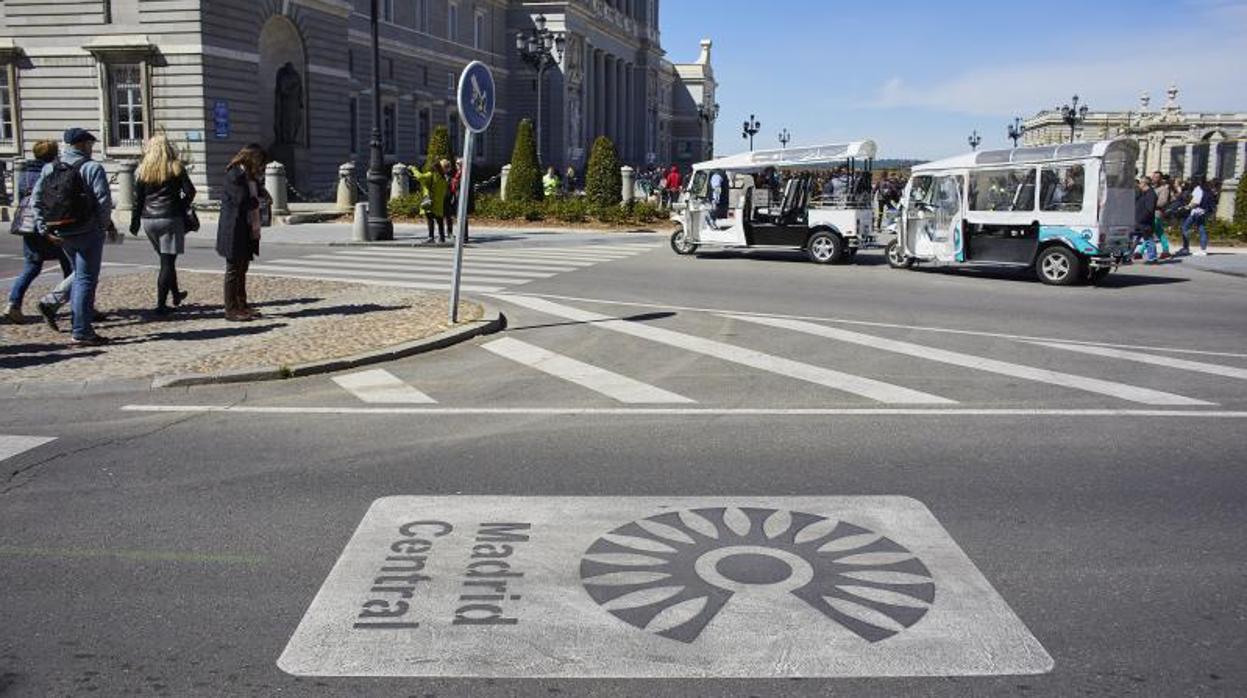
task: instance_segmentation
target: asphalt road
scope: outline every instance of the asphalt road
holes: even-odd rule
[[[256,385],[4,400],[0,434],[55,438],[0,462],[0,695],[610,695],[1236,695],[1247,691],[1246,462],[1247,280],[1179,265],[1117,272],[1100,288],[1051,289],[1016,273],[888,269],[879,253],[863,252],[856,267],[816,267],[789,253],[725,253],[678,259],[655,237],[627,236],[653,248],[617,258],[593,250],[621,239],[566,235],[558,247],[580,247],[591,264],[505,289],[491,298],[510,320],[507,332],[383,367],[389,378],[431,401],[389,401],[342,387],[332,375]],[[759,613],[740,620],[747,629],[713,647],[741,670],[733,679],[682,673],[684,648],[601,614],[563,634],[617,632],[615,670],[687,678],[566,678],[604,658],[587,650],[556,678],[521,678],[484,660],[447,670],[434,651],[398,634],[356,656],[339,636],[321,638],[335,661],[359,660],[389,677],[294,676],[277,667],[327,578],[361,573],[348,545],[375,500],[399,496],[483,496],[506,504],[513,518],[558,515],[572,535],[607,516],[591,502],[550,497],[604,497],[640,518],[654,512],[651,498],[694,497],[728,506],[815,507],[807,498],[908,497],[939,521],[886,531],[927,562],[936,593],[928,615],[888,639],[867,643],[819,617]],[[1015,646],[994,645],[995,619],[968,630],[939,625],[984,603],[946,548],[926,547],[925,535],[958,549],[1052,662],[1034,674],[1007,671]],[[792,636],[821,629],[860,667],[856,678],[774,678],[793,672],[768,654]],[[924,632],[939,638],[908,650],[915,678],[871,674],[873,657]],[[536,535],[516,553],[536,596],[557,555]],[[520,645],[545,615],[518,602]],[[131,244],[108,251],[112,262],[143,264],[144,247]],[[271,258],[324,254],[323,247],[272,246]],[[184,266],[218,265],[207,248],[192,250]],[[980,659],[980,677],[950,668],[968,657]],[[434,657],[424,665],[379,659],[395,654]],[[540,238],[490,249],[535,249],[550,242]],[[460,648],[450,628],[435,646]],[[326,659],[324,674],[349,673]]]

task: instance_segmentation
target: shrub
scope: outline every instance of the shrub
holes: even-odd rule
[[[617,152],[613,143],[603,135],[594,141],[586,171],[585,192],[591,204],[601,207],[618,205],[621,201],[622,180]]]
[[[1240,232],[1247,232],[1247,175],[1240,178],[1236,191],[1233,215],[1233,222]]]
[[[425,172],[431,171],[433,164],[443,159],[453,161],[453,153],[451,147],[448,128],[443,125],[434,128],[429,141],[425,162],[423,168]]]
[[[388,209],[390,214],[395,218],[417,219],[421,217],[420,209],[423,196],[416,194],[409,194],[404,196],[396,197],[390,199]]]
[[[1247,241],[1247,225],[1244,225],[1210,217],[1207,221],[1207,226],[1210,238],[1216,240],[1228,240]]]
[[[546,211],[549,218],[566,223],[583,223],[589,220],[590,213],[588,203],[581,197],[558,197],[546,201]]]
[[[511,166],[505,192],[507,201],[540,201],[542,197],[541,174],[537,159],[536,146],[532,121],[524,118],[519,123],[510,164]]]

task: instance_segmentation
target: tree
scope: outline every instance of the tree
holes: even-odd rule
[[[586,172],[585,185],[586,196],[592,204],[600,206],[614,206],[620,204],[622,199],[622,179],[618,157],[614,144],[606,136],[599,136],[593,144]]]
[[[449,131],[447,126],[440,125],[434,128],[429,141],[426,159],[424,165],[424,172],[431,172],[433,164],[445,159],[453,162],[453,154],[450,145]]]
[[[505,194],[507,201],[540,201],[542,197],[541,173],[537,157],[533,125],[530,119],[522,119],[518,124],[515,142],[511,159]]]
[[[1240,178],[1236,190],[1233,215],[1233,221],[1234,225],[1238,230],[1240,235],[1247,236],[1247,175]]]

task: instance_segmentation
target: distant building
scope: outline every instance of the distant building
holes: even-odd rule
[[[166,132],[188,156],[196,185],[215,197],[227,160],[246,143],[259,142],[286,166],[296,192],[306,198],[330,198],[341,162],[356,161],[361,181],[374,119],[368,0],[75,0],[73,13],[55,11],[62,5],[44,0],[0,0],[0,159],[27,156],[35,140],[58,137],[70,125],[86,126],[101,136],[100,156],[110,170],[139,156],[143,141],[155,132]],[[496,168],[508,161],[518,119],[536,116],[536,74],[516,55],[515,34],[531,28],[538,13],[546,13],[551,29],[567,32],[567,49],[546,77],[542,148],[550,165],[582,167],[593,138],[608,134],[618,145],[622,161],[633,164],[700,161],[712,151],[712,123],[698,116],[697,104],[713,104],[715,87],[707,41],[696,64],[678,65],[667,62],[657,32],[659,0],[381,0],[381,138],[388,161],[422,163],[433,128],[446,124],[456,151],[463,141],[453,95],[460,71],[472,59],[489,64],[501,89],[497,117],[477,149],[478,164]]]
[[[1152,110],[1148,93],[1141,95],[1138,109],[1133,111],[1089,112],[1085,120],[1075,127],[1073,137],[1075,141],[1108,139],[1122,136],[1134,138],[1140,143],[1139,173],[1158,171],[1185,179],[1219,179],[1224,181],[1219,210],[1219,217],[1228,218],[1233,210],[1234,188],[1247,167],[1247,112],[1197,113],[1183,111],[1177,100],[1179,89],[1171,86],[1167,91],[1167,102],[1158,110]],[[1063,122],[1060,109],[1042,111],[1026,120],[1023,141],[1025,145],[1044,145],[1071,142],[1070,127]]]

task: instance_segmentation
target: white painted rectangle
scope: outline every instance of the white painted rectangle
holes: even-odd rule
[[[482,345],[483,348],[497,355],[592,390],[623,403],[641,404],[694,403],[691,399],[607,370],[549,351],[537,346],[511,338],[504,338]]]
[[[0,462],[55,440],[55,437],[4,435],[0,435]]]
[[[350,392],[363,402],[374,404],[435,404],[435,400],[383,369],[374,369],[333,377],[332,379],[337,385]]]
[[[1054,667],[1051,657],[922,503],[904,496],[776,497],[602,497],[394,496],[374,501],[276,663],[283,671],[300,676],[730,678],[1004,675],[1046,673]]]

